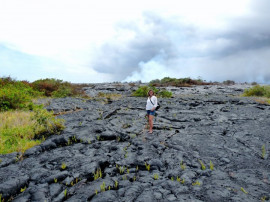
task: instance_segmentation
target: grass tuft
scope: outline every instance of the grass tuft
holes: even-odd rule
[[[126,174],[122,176],[123,181],[124,180],[127,180],[127,178]]]
[[[62,162],[61,167],[62,170],[65,170],[67,166],[66,165],[64,162]]]
[[[183,163],[183,159],[180,164],[181,169],[184,170],[185,170],[186,166],[187,165]]]
[[[123,174],[125,171],[125,166],[121,166],[120,168],[119,166],[119,170],[120,174]]]
[[[97,96],[101,98],[105,98],[111,100],[118,100],[123,96],[121,94],[113,93],[107,93],[99,92]]]
[[[213,172],[214,169],[214,165],[210,159],[210,168]]]
[[[26,185],[25,187],[20,189],[20,191],[21,193],[25,191],[26,189]]]
[[[201,185],[199,181],[195,181],[197,182],[192,183],[192,186],[197,186],[195,185],[200,186]]]
[[[248,192],[242,187],[241,186],[241,191],[245,193],[246,194],[248,194]]]
[[[158,180],[159,179],[159,175],[157,173],[153,175],[154,180]]]
[[[145,163],[145,166],[148,171],[150,171],[150,164]]]
[[[117,190],[118,185],[118,181],[116,179],[114,186]]]
[[[96,170],[97,171],[93,173],[94,175],[94,180],[96,180],[100,178],[102,178],[102,172],[100,168]]]
[[[106,188],[106,185],[104,181],[100,186],[100,188],[101,192],[105,192]]]
[[[185,183],[185,179],[183,178],[181,182],[183,185]]]
[[[65,189],[64,192],[64,196],[66,199],[67,195],[67,189]]]
[[[201,165],[201,169],[204,170],[206,169],[206,167],[202,161],[200,160],[198,160]]]

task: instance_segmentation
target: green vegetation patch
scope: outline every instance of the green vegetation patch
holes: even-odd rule
[[[83,87],[88,86],[83,84],[72,84],[68,82],[63,82],[62,80],[52,79],[42,79],[31,83],[27,81],[18,81],[9,77],[2,77],[0,80],[0,154],[5,154],[13,152],[23,152],[32,147],[41,143],[47,136],[54,134],[59,134],[64,128],[64,120],[55,118],[52,112],[49,112],[41,106],[35,105],[33,102],[34,99],[46,96],[53,97],[59,97],[74,96],[78,95],[83,96]]]
[[[87,85],[79,84],[73,84],[69,82],[65,82],[62,80],[52,78],[48,78],[46,79],[42,79],[34,81],[31,85],[32,85],[33,89],[34,89],[40,92],[43,92],[45,96],[52,97],[59,97],[78,96],[85,95],[83,90],[81,88]]]
[[[0,78],[0,111],[5,111],[17,109],[28,109],[33,110],[33,99],[45,96],[50,97],[57,97],[55,98],[71,96],[89,97],[83,92],[83,87],[88,86],[85,84],[72,84],[68,82],[63,82],[62,80],[54,79],[42,79],[35,81],[31,83],[27,81],[17,81],[9,77]]]
[[[222,82],[224,85],[234,85],[235,83],[235,81],[231,80],[226,80]]]
[[[158,92],[158,97],[169,98],[173,97],[172,96],[172,92],[165,90],[160,90],[162,91]]]
[[[263,97],[270,98],[270,86],[264,86],[256,85],[250,88],[245,90],[243,94],[243,96],[252,96]]]
[[[99,92],[98,95],[98,97],[103,98],[105,98],[113,100],[117,100],[121,98],[123,96],[121,94],[113,93],[107,93]]]
[[[41,143],[47,136],[58,133],[64,129],[64,120],[55,118],[52,113],[40,107],[35,107],[34,111],[9,111],[0,113],[0,154],[5,154],[13,152],[24,152],[28,149],[32,147]]]
[[[160,86],[158,87],[167,86],[185,87],[189,87],[193,85],[208,85],[212,84],[204,81],[200,78],[196,79],[186,78],[181,78],[177,79],[177,78],[163,77],[165,78],[161,79],[162,80],[157,79],[150,81],[150,85],[155,86]]]
[[[28,82],[19,81],[15,81],[9,77],[5,77],[7,78],[0,78],[0,111],[6,111],[12,109],[32,109],[33,107],[32,99],[34,98],[42,95],[42,93],[37,91],[32,88]]]
[[[137,90],[132,93],[132,96],[139,97],[146,97],[148,96],[148,92],[151,88],[157,96],[157,97],[161,97],[168,98],[172,97],[172,92],[165,90],[160,90],[156,88],[153,86],[142,86],[137,89]]]

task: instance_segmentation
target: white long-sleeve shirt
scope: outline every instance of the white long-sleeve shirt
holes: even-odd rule
[[[152,96],[151,98],[151,101],[150,100],[150,98],[148,97],[146,105],[146,110],[152,110],[153,106],[154,107],[156,108],[158,104],[157,99],[157,97],[156,96]],[[152,102],[152,103],[150,102],[153,101]]]

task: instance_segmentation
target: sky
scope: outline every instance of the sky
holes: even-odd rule
[[[137,1],[121,0],[108,1],[102,0],[8,0],[0,0],[0,77],[10,76],[19,80],[25,80],[32,81],[43,78],[55,78],[77,83],[91,83],[120,81],[125,82],[139,81],[146,82],[155,79],[160,79],[167,76],[177,78],[189,77],[194,78],[200,77],[208,81],[223,81],[229,79],[238,82],[247,82],[270,83],[270,0],[179,0],[156,1],[152,0]]]

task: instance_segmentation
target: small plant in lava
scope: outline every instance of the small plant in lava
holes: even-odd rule
[[[67,189],[65,189],[64,192],[64,196],[66,199],[67,195]]]
[[[116,180],[114,185],[117,190],[118,185],[118,181]]]
[[[63,162],[61,166],[61,169],[64,170],[65,170],[67,166],[65,166],[67,165]]]
[[[241,186],[241,191],[246,194],[248,194],[248,192],[242,187]]]
[[[125,166],[121,167],[123,166],[119,167],[119,170],[120,174],[123,174],[125,170]]]
[[[187,165],[183,163],[183,159],[180,164],[181,169],[184,170],[185,170],[186,166]]]
[[[145,163],[145,166],[148,171],[150,171],[150,164]]]
[[[20,189],[20,191],[21,193],[25,191],[26,189],[26,185],[25,187]]]
[[[153,175],[154,180],[158,180],[159,176],[157,173]]]
[[[100,168],[96,170],[97,171],[93,173],[94,175],[94,180],[96,180],[100,178],[102,178],[102,172]]]
[[[197,181],[193,183],[192,182],[192,186],[196,186],[196,185],[200,186],[202,184],[198,181]]]
[[[181,182],[183,185],[185,181],[184,179],[184,177]]]
[[[213,172],[214,169],[214,165],[210,159],[210,168]]]
[[[198,160],[201,165],[201,169],[204,170],[206,169],[206,167],[202,161],[200,160]]]
[[[101,186],[100,184],[100,188],[101,192],[104,192],[106,190],[106,186],[104,181]]]

